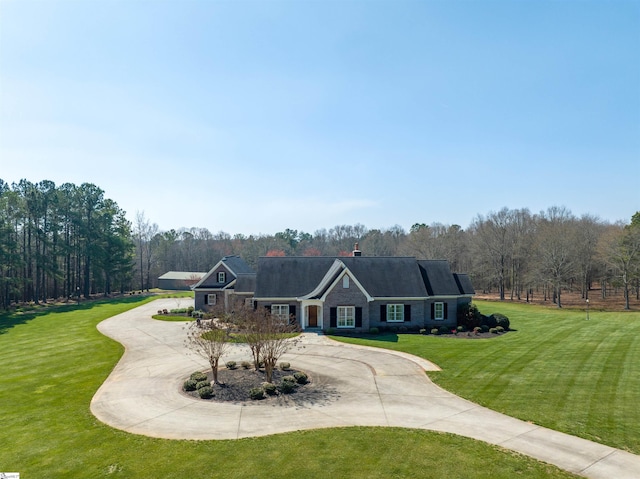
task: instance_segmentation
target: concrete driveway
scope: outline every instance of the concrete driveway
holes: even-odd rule
[[[249,401],[242,403],[207,402],[188,397],[180,392],[181,384],[191,372],[209,368],[205,360],[188,352],[184,344],[184,323],[153,320],[151,316],[159,310],[179,307],[177,299],[162,299],[110,318],[97,325],[101,333],[125,345],[125,354],[91,401],[91,410],[96,417],[110,426],[132,433],[171,439],[232,439],[310,429],[349,426],[392,426],[442,431],[469,437],[511,449],[586,477],[608,479],[637,479],[640,475],[640,457],[617,449],[544,428],[500,414],[458,397],[434,385],[423,371],[437,369],[435,365],[415,356],[374,348],[358,347],[336,342],[315,334],[303,334],[300,344],[281,359],[307,372],[316,385],[321,385],[326,393],[310,402],[297,401],[293,394],[286,405],[275,405],[268,401]],[[223,361],[251,359],[248,349],[238,345]],[[181,301],[183,307],[193,303],[186,299]]]

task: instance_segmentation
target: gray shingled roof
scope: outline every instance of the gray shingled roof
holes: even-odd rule
[[[461,294],[475,294],[475,291],[473,287],[470,279],[468,275],[459,273],[454,273],[454,276],[459,287]]]
[[[457,295],[461,294],[460,289],[450,269],[448,261],[444,260],[419,260],[418,262],[429,296],[452,295]]]
[[[427,292],[416,259],[412,257],[364,257],[343,257],[339,258],[353,274],[367,292],[373,297],[400,297],[404,298],[419,297],[427,297]]]
[[[222,258],[222,262],[236,275],[243,274],[248,274],[255,273],[254,270],[239,256],[236,255],[232,256],[226,256]]]
[[[332,257],[260,257],[258,261],[255,297],[262,298],[293,298],[303,296],[314,290],[319,284],[336,259]]]
[[[242,273],[238,274],[234,288],[234,291],[238,293],[254,293],[256,286],[256,273]]]

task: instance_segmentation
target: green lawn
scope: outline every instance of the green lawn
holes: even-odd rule
[[[435,382],[450,391],[487,407],[527,421],[640,454],[640,312],[591,312],[587,322],[585,312],[519,304],[492,302],[476,302],[483,314],[500,312],[508,316],[515,331],[493,339],[463,340],[449,337],[389,334],[372,336],[373,340],[337,339],[404,351],[429,359],[441,367],[442,371],[428,374]]]
[[[122,346],[101,335],[94,327],[103,319],[149,300],[139,295],[117,301],[90,303],[32,313],[0,316],[0,420],[3,442],[0,452],[0,471],[19,472],[25,479],[122,477],[127,479],[167,477],[210,478],[304,477],[359,478],[511,478],[515,476],[534,478],[576,477],[555,468],[498,448],[469,439],[426,431],[388,428],[346,428],[309,431],[236,441],[175,441],[154,439],[130,434],[110,428],[95,419],[88,409],[92,396],[110,372],[123,352]]]

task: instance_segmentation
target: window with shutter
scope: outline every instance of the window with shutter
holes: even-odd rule
[[[405,309],[403,304],[388,304],[386,307],[386,312],[387,322],[404,322],[404,311]]]
[[[355,310],[355,327],[362,327],[362,307],[356,307]]]
[[[355,327],[355,306],[337,306],[337,328],[351,328]]]
[[[386,322],[387,318],[387,310],[386,305],[380,305],[380,321],[385,322]]]
[[[435,302],[437,303],[433,303],[433,319],[436,320],[444,320],[445,318],[445,303],[439,302]]]

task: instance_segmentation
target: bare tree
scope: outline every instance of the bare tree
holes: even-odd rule
[[[287,320],[272,314],[264,308],[253,309],[249,306],[244,306],[233,313],[233,320],[240,331],[240,335],[250,348],[253,357],[255,369],[259,369],[261,363],[264,363],[266,382],[272,382],[273,372],[280,357],[297,341],[291,336],[297,329],[296,325]]]
[[[221,315],[213,315],[213,319],[208,319],[204,321],[191,322],[187,329],[187,338],[185,344],[191,351],[204,358],[208,361],[212,371],[213,380],[213,384],[219,384],[218,379],[218,368],[221,357],[227,352],[230,346],[229,338],[229,332]]]
[[[609,265],[613,267],[614,273],[621,281],[624,289],[625,309],[630,310],[630,287],[640,276],[640,224],[634,224],[633,221],[631,225],[610,229],[604,237],[601,246],[601,253]]]

